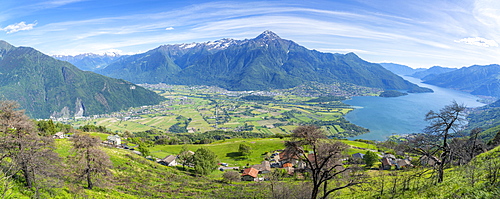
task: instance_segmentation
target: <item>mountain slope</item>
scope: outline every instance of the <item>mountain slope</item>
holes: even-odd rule
[[[449,68],[438,66],[434,66],[430,68],[423,71],[416,72],[410,76],[425,80],[426,79],[431,79],[435,76],[440,74],[457,70],[456,68]]]
[[[99,54],[85,53],[87,54],[82,54],[74,56],[68,55],[53,55],[52,57],[62,61],[66,61],[69,62],[80,69],[86,71],[95,71],[101,69],[114,62],[121,58],[126,57],[128,56],[124,56],[113,53],[111,54]]]
[[[463,91],[468,92],[475,95],[482,95],[489,96],[500,97],[500,65],[493,64],[483,66],[477,65],[466,67],[456,70],[450,72],[444,73],[431,77],[425,79],[424,83],[430,84],[442,87],[455,89]]]
[[[396,74],[401,75],[411,75],[417,72],[423,71],[427,69],[421,68],[419,68],[415,69],[408,66],[399,64],[391,63],[378,63],[382,66],[388,70]]]
[[[32,48],[26,47],[14,47],[4,41],[0,41],[0,95],[4,98],[18,101],[31,117],[37,118],[62,117],[89,115],[121,110],[129,107],[136,106],[155,104],[159,103],[163,98],[155,93],[133,84],[125,81],[106,77],[95,73],[82,71],[67,62],[57,60],[38,51]]]
[[[307,82],[314,82],[325,83],[342,82],[351,83],[363,86],[390,89],[412,90],[419,87],[390,72],[379,65],[362,60],[353,53],[343,55],[339,54],[323,53],[313,50],[309,50],[289,40],[282,39],[272,31],[266,31],[254,39],[238,40],[226,39],[213,42],[161,46],[142,54],[135,55],[114,63],[99,72],[102,74],[117,78],[122,78],[137,83],[159,83],[195,85],[215,85],[231,90],[266,90],[278,88],[291,88]]]

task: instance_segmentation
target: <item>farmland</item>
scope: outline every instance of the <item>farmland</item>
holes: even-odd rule
[[[343,138],[365,133],[369,130],[354,125],[345,120],[343,116],[353,109],[340,101],[347,98],[341,96],[325,97],[308,94],[302,90],[298,91],[294,90],[264,91],[255,92],[251,91],[229,91],[215,87],[203,86],[193,87],[158,84],[160,85],[145,85],[167,99],[158,105],[138,107],[110,114],[99,115],[83,118],[73,119],[66,121],[75,126],[80,126],[88,124],[103,126],[116,133],[133,132],[140,132],[154,129],[162,132],[177,133],[202,133],[215,130],[232,131],[245,131],[259,133],[267,135],[280,134],[288,134],[299,125],[307,124],[321,126],[332,137]]]

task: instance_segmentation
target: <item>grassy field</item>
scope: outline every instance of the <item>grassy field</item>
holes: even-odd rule
[[[300,184],[305,180],[296,175],[288,176],[277,182],[234,182],[230,184],[222,181],[222,172],[218,170],[207,176],[196,176],[189,169],[185,170],[180,166],[176,167],[167,167],[123,149],[101,147],[102,150],[108,154],[113,165],[111,170],[112,176],[106,180],[107,184],[100,184],[92,190],[84,189],[85,183],[72,181],[62,177],[59,187],[53,187],[48,191],[41,189],[41,198],[95,198],[99,199],[174,198],[242,198],[246,197],[257,198],[269,198],[272,191],[271,186],[277,187],[291,193],[302,190],[300,186],[307,186],[307,184]],[[479,155],[470,163],[464,166],[446,169],[444,183],[437,183],[432,179],[433,172],[428,168],[419,167],[402,170],[385,170],[363,169],[365,183],[335,192],[331,198],[496,198],[498,194],[498,186],[497,177],[490,175],[499,170],[499,156],[500,146],[493,150]],[[265,152],[283,148],[283,140],[266,138],[267,139],[230,139],[206,145],[188,145],[189,150],[195,150],[200,147],[205,147],[215,152],[222,161],[235,165],[258,164],[262,159],[261,154]],[[254,153],[245,161],[234,160],[226,154],[237,151],[237,146],[244,141],[254,147]],[[57,153],[64,159],[71,154],[71,142],[67,139],[59,139],[55,141]],[[16,184],[8,192],[11,198],[33,198],[29,191],[20,184]],[[169,153],[176,154],[182,146],[178,145],[171,146],[158,146],[150,149],[157,149],[156,154],[165,155]],[[373,145],[357,141],[339,140],[353,147],[372,149]],[[91,133],[104,139],[108,134],[97,133]],[[337,186],[334,182],[329,186]],[[376,163],[375,168],[381,163]]]
[[[212,191],[220,188],[224,185],[215,181],[220,179],[221,173],[214,173],[214,176],[202,177],[194,176],[189,172],[180,170],[176,168],[167,167],[146,159],[135,154],[128,150],[101,147],[110,157],[113,164],[112,172],[113,176],[107,185],[98,187],[91,190],[83,189],[84,184],[66,184],[60,188],[52,189],[52,195],[44,195],[44,198],[85,198],[108,199],[117,199],[121,198],[125,199],[154,198],[193,198],[208,197],[213,194]],[[57,151],[63,157],[67,157],[71,149],[71,143],[66,139],[56,140]],[[13,198],[31,198],[16,192]],[[75,186],[80,187],[75,190]]]
[[[180,116],[191,119],[186,127],[187,131],[193,133],[202,133],[208,131],[221,129],[233,131],[238,131],[246,125],[254,125],[244,131],[260,132],[265,134],[288,133],[300,124],[313,124],[317,121],[336,124],[333,125],[324,124],[332,128],[327,131],[331,136],[338,137],[354,134],[359,134],[363,131],[355,128],[348,131],[338,125],[349,122],[340,119],[352,109],[348,107],[331,107],[326,103],[316,103],[306,102],[314,97],[303,97],[287,93],[279,93],[274,96],[275,101],[270,102],[262,101],[241,101],[240,97],[249,94],[232,92],[220,93],[204,88],[195,89],[181,86],[173,86],[168,88],[159,89],[155,90],[168,99],[159,105],[139,107],[115,113],[68,121],[74,126],[80,126],[88,124],[104,126],[113,132],[122,133],[126,131],[133,132],[139,132],[154,129],[164,132],[168,132],[172,126],[179,122],[176,118]]]
[[[252,165],[255,164],[260,164],[264,159],[263,155],[267,152],[271,152],[278,149],[284,149],[284,144],[285,140],[277,138],[265,138],[261,139],[232,139],[220,141],[215,142],[210,144],[194,145],[187,145],[188,149],[195,152],[199,148],[204,147],[209,149],[214,152],[217,156],[219,161],[222,162],[227,163],[231,166],[245,166],[248,164]],[[155,146],[150,148],[151,154],[156,157],[161,158],[165,157],[165,156],[174,154],[175,155],[179,153],[183,145],[161,145],[159,146]],[[238,155],[238,151],[240,143],[246,143],[252,147],[252,151],[251,155],[247,158],[243,159]]]

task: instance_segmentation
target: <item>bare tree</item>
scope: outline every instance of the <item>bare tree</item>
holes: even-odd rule
[[[77,179],[86,179],[87,183],[87,189],[93,189],[95,180],[101,180],[101,177],[105,177],[110,175],[110,170],[109,170],[112,166],[109,156],[105,152],[100,149],[100,138],[95,136],[90,136],[89,134],[81,133],[72,138],[73,144],[73,154],[72,158],[76,172]]]
[[[223,176],[224,180],[228,183],[231,184],[233,182],[239,182],[241,180],[241,176],[238,172],[234,171],[228,171],[223,174]]]
[[[459,165],[463,165],[471,161],[477,155],[486,151],[486,146],[482,140],[478,139],[478,136],[481,131],[480,127],[470,130],[470,136],[466,137],[453,138],[449,144],[451,151],[451,159],[453,164]]]
[[[362,183],[359,179],[355,168],[351,167],[346,167],[341,163],[344,157],[344,153],[348,146],[340,142],[325,139],[326,136],[323,130],[314,126],[301,126],[292,131],[292,140],[286,142],[286,151],[297,156],[300,160],[305,162],[311,175],[312,181],[312,187],[311,198],[327,198],[328,195],[336,191]],[[332,179],[336,179],[336,184],[332,187],[329,183]],[[323,191],[321,196],[319,191]]]
[[[51,185],[50,180],[56,178],[56,172],[60,158],[54,151],[53,140],[51,137],[45,137],[40,135],[37,131],[34,124],[30,118],[24,114],[24,110],[19,110],[19,105],[13,101],[0,101],[0,164],[3,174],[2,179],[5,185],[9,185],[8,180],[17,174],[21,174],[24,178],[25,186],[29,188],[35,188],[35,197],[39,197],[39,189],[43,186]],[[5,196],[5,189],[2,195]],[[39,182],[43,180],[43,183]]]
[[[454,101],[451,105],[447,105],[438,112],[430,111],[426,114],[425,120],[429,122],[429,124],[424,130],[424,134],[419,134],[411,136],[409,145],[413,150],[415,152],[419,153],[429,159],[432,159],[435,163],[436,161],[435,168],[438,177],[437,182],[442,183],[444,176],[444,170],[446,165],[450,162],[452,154],[452,149],[449,143],[453,134],[463,129],[465,122],[465,112],[466,108],[465,105],[460,105]]]

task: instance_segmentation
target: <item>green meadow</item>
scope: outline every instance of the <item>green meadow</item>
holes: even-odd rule
[[[309,124],[323,127],[330,136],[340,138],[361,134],[367,132],[367,130],[356,126],[346,121],[343,116],[353,109],[337,101],[331,102],[307,102],[316,97],[304,97],[288,92],[276,92],[271,101],[249,101],[241,100],[240,97],[249,94],[227,91],[223,92],[210,90],[204,87],[194,88],[183,86],[172,86],[164,89],[156,88],[155,90],[167,99],[159,105],[132,108],[120,112],[88,118],[71,120],[68,122],[74,126],[80,126],[88,124],[103,126],[116,133],[133,132],[140,132],[154,129],[164,132],[171,132],[171,127],[180,122],[177,118],[188,118],[187,126],[182,126],[188,133],[201,133],[214,130],[241,131],[247,131],[261,133],[270,135],[275,134],[288,134],[299,125]]]

